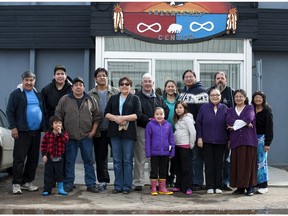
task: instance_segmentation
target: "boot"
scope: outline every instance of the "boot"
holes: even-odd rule
[[[164,195],[170,195],[174,193],[172,192],[167,190],[166,185],[166,179],[159,179],[159,194]]]
[[[68,193],[64,191],[64,187],[63,182],[57,182],[58,190],[58,194],[63,195],[68,195]]]
[[[151,195],[153,196],[157,196],[158,194],[156,187],[157,187],[157,179],[151,179]]]

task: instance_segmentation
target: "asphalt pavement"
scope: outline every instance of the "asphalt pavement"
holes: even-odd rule
[[[232,192],[225,192],[222,194],[207,194],[205,190],[195,191],[190,196],[180,192],[175,193],[172,195],[167,195],[151,196],[149,186],[145,186],[142,192],[132,192],[128,195],[122,194],[112,194],[114,177],[112,168],[110,171],[112,181],[108,186],[108,190],[96,194],[87,192],[84,183],[84,169],[83,164],[76,164],[76,189],[67,196],[58,195],[55,187],[52,195],[45,197],[41,195],[43,188],[43,166],[41,163],[37,170],[37,175],[34,183],[39,186],[39,191],[33,192],[23,191],[23,195],[13,195],[11,189],[11,176],[2,176],[0,183],[0,214],[288,214],[288,172],[283,169],[273,167],[269,167],[269,192],[266,194],[255,194],[254,196],[236,195],[232,195]],[[149,183],[147,169],[146,174],[147,183]]]

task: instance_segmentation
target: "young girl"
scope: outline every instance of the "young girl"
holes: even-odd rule
[[[65,145],[68,140],[68,133],[62,130],[62,122],[60,117],[55,115],[50,117],[49,122],[52,130],[46,132],[42,140],[41,145],[41,149],[42,159],[45,164],[44,177],[44,190],[42,194],[43,196],[47,196],[51,194],[51,192],[54,182],[57,182],[58,190],[58,194],[63,195],[67,195],[68,193],[64,191],[63,184],[64,176],[63,165],[64,167],[63,160],[63,155],[65,151]]]
[[[194,147],[196,138],[195,122],[191,113],[187,113],[187,109],[188,107],[186,103],[182,101],[177,101],[175,106],[174,117],[175,129],[177,130],[174,132],[175,146],[175,155],[174,162],[175,160],[176,182],[175,187],[171,190],[175,192],[180,191],[180,190],[188,195],[192,195],[192,153],[191,149]]]
[[[168,166],[169,158],[172,158],[174,155],[174,151],[175,147],[172,127],[170,123],[164,119],[165,114],[164,113],[164,109],[160,107],[156,107],[154,113],[154,117],[147,125],[145,131],[145,149],[147,158],[151,158],[151,170],[150,174],[151,184],[151,195],[158,195],[157,189],[156,189],[158,177],[159,177],[159,194],[169,195],[174,193],[167,190],[166,185],[166,178]]]

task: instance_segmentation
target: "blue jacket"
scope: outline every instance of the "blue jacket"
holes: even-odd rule
[[[171,124],[167,121],[165,119],[161,125],[154,119],[152,119],[147,125],[145,131],[145,145],[146,157],[149,158],[155,156],[165,156],[174,157],[175,149],[174,139],[172,127]],[[171,150],[169,152],[169,146],[171,146]]]
[[[9,124],[9,129],[17,128],[18,131],[28,131],[28,124],[26,116],[27,106],[27,98],[25,93],[21,85],[19,85],[18,88],[11,93],[9,98],[6,110],[6,113]],[[44,115],[46,111],[44,105],[44,101],[42,96],[35,88],[34,91],[39,101],[39,104],[42,111],[42,121],[39,129],[42,131],[46,130],[45,125],[45,120]]]

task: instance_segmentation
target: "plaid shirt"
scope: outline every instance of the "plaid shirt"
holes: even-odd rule
[[[42,157],[46,155],[47,157],[49,154],[50,158],[53,158],[62,157],[65,151],[65,143],[67,143],[68,139],[68,133],[65,131],[60,134],[56,134],[52,131],[47,131],[42,139],[41,146],[41,151]]]

